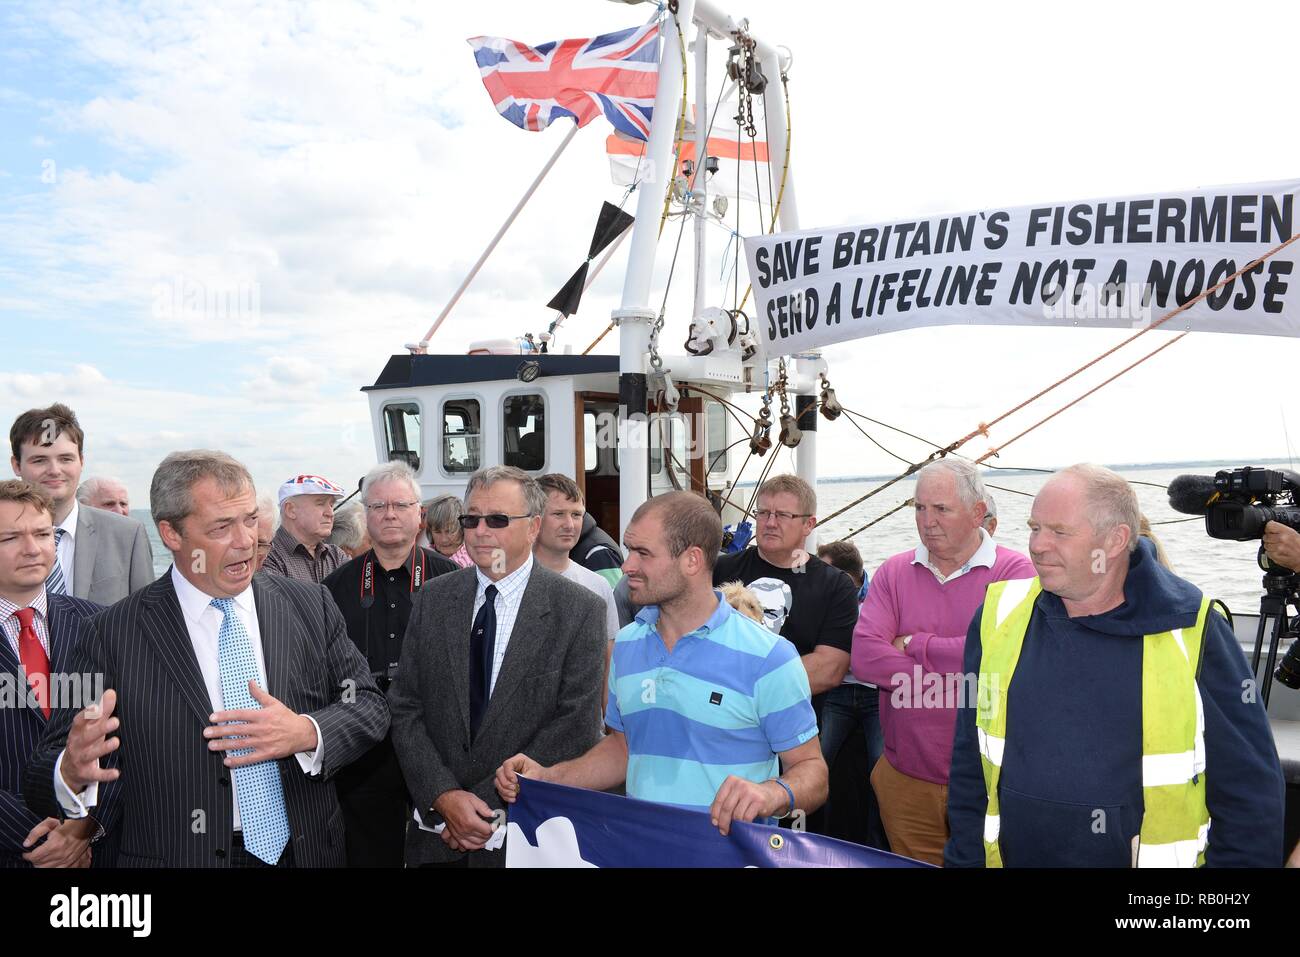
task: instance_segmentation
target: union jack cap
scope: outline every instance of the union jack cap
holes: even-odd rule
[[[345,490],[327,479],[318,475],[300,474],[282,484],[278,492],[278,503],[282,504],[288,498],[301,495],[316,495],[320,494],[331,495],[337,498],[343,497],[347,494]]]

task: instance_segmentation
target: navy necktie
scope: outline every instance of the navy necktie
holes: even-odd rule
[[[491,696],[491,682],[496,632],[496,614],[494,602],[497,595],[496,585],[489,585],[485,590],[483,603],[475,617],[472,628],[470,647],[470,722],[471,740],[475,737]]]

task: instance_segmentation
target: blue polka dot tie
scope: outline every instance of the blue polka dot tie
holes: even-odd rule
[[[46,589],[51,594],[66,594],[66,581],[60,559],[61,545],[67,530],[55,527],[56,549],[55,561],[46,579]]]
[[[278,763],[273,759],[233,769],[242,826],[244,846],[247,851],[268,864],[275,865],[288,841],[290,833]],[[234,612],[234,599],[219,598],[210,603],[224,616],[219,633],[219,665],[222,693],[222,710],[257,709],[261,707],[248,691],[248,681],[258,681],[258,671],[250,637],[243,623]],[[232,758],[249,754],[252,750],[247,748],[225,752]]]

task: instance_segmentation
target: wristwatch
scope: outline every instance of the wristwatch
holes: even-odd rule
[[[903,638],[902,646],[905,651],[914,636],[911,633]]]

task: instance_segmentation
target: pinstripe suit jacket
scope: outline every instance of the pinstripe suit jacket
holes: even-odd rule
[[[0,634],[0,670],[7,685],[6,696],[11,689],[24,697],[0,705],[0,867],[31,867],[21,858],[23,841],[34,826],[44,818],[26,807],[20,792],[26,768],[47,727],[47,721],[39,707],[28,707],[25,692],[25,677],[18,659],[4,636]],[[67,672],[73,649],[80,637],[84,622],[103,607],[71,596],[47,594],[48,625],[50,649],[49,671],[52,677]],[[77,702],[64,700],[62,694],[54,696],[53,705],[76,707]],[[52,711],[51,721],[58,715]]]
[[[234,813],[229,769],[224,767],[221,753],[209,751],[202,732],[213,709],[169,573],[93,618],[73,658],[73,670],[104,673],[104,687],[117,690],[120,746],[103,763],[121,768],[119,780],[101,785],[94,815],[119,845],[117,864],[124,867],[229,867]],[[310,715],[320,727],[324,755],[321,775],[308,776],[292,756],[278,761],[290,827],[294,863],[301,868],[344,865],[342,818],[331,776],[383,739],[389,724],[388,710],[329,593],[323,587],[258,573],[252,581],[270,693],[297,713]],[[36,813],[63,816],[54,792],[53,773],[73,716],[69,712],[51,723],[26,773],[23,798]]]
[[[469,703],[470,634],[478,580],[473,566],[432,579],[416,595],[403,644],[397,677],[389,691],[394,746],[415,805],[427,823],[433,801],[447,790],[469,790],[494,809],[504,806],[492,781],[502,761],[522,751],[546,766],[584,754],[600,740],[602,676],[606,643],[606,607],[598,595],[534,562],[494,689],[476,736],[471,739]],[[448,849],[439,835],[409,827],[405,857],[409,867],[428,862],[451,862],[465,855]],[[504,850],[470,852],[470,866],[503,866]]]

